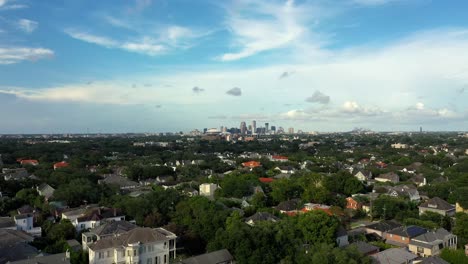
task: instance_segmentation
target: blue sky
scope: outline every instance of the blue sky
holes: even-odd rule
[[[426,130],[468,130],[468,22],[466,1],[398,0],[298,0],[294,1],[252,0],[215,1],[211,0],[166,0],[66,1],[0,0],[0,109],[2,113],[0,133],[45,133],[98,132],[139,132],[188,131],[197,128],[225,126],[238,127],[241,121],[257,121],[309,131],[346,131],[359,127],[381,131],[400,130],[418,130],[421,125]]]

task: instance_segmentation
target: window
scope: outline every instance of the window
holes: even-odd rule
[[[164,242],[164,249],[168,248],[167,247],[167,242]]]
[[[122,253],[122,257],[125,257],[125,250],[123,250]]]
[[[393,237],[393,234],[390,234],[390,237]]]
[[[424,249],[421,247],[417,247],[417,253],[424,253]]]
[[[137,250],[133,250],[133,256],[136,256],[137,254]]]
[[[147,259],[147,264],[152,264],[152,259],[150,258]]]
[[[104,253],[103,252],[99,252],[99,259],[105,258],[104,257]]]
[[[107,257],[110,257],[111,255],[111,251],[107,251]]]
[[[404,237],[402,237],[402,240],[405,241],[407,239]]]
[[[164,255],[164,263],[167,263],[167,255]]]
[[[85,228],[85,224],[81,224],[80,226],[82,230],[83,229]]]
[[[155,264],[159,264],[159,258],[157,255],[155,258]]]

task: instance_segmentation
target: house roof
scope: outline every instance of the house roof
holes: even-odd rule
[[[257,161],[250,161],[242,163],[242,166],[251,168],[260,167],[261,165],[261,163]]]
[[[437,256],[431,256],[427,258],[425,258],[418,264],[448,264],[450,263],[446,261]]]
[[[23,165],[26,164],[39,164],[38,160],[30,159],[24,159],[19,162]]]
[[[62,162],[55,163],[54,166],[53,164],[54,168],[59,168],[68,167],[69,165],[70,164],[64,161],[60,161]]]
[[[216,251],[197,256],[185,259],[180,262],[182,264],[213,264],[229,262],[234,260],[234,259],[230,252],[226,249]]]
[[[398,248],[391,248],[371,256],[377,263],[384,264],[393,264],[410,263],[410,261],[415,259],[419,257],[418,256],[409,252],[404,249]]]
[[[350,246],[355,246],[359,252],[366,255],[377,250],[378,252],[379,248],[371,244],[365,243],[367,242],[358,241],[349,245]]]
[[[273,158],[271,159],[280,160],[288,160],[288,157],[285,156],[275,155],[271,157]]]
[[[253,215],[245,219],[246,222],[252,221],[254,222],[261,221],[270,221],[275,222],[280,220],[279,218],[267,212],[258,212]]]
[[[10,264],[70,264],[70,259],[66,257],[66,253],[60,253],[58,254],[48,255],[44,256],[40,256],[33,258],[10,262]]]
[[[32,206],[28,205],[24,205],[16,210],[19,212],[17,213],[22,214],[29,213],[33,213],[35,209]]]
[[[441,243],[441,241],[442,241],[448,237],[452,236],[452,234],[446,230],[442,228],[440,228],[435,231],[431,231],[413,238],[410,243],[418,246],[425,247],[432,247],[432,245]]]
[[[377,177],[375,178],[387,179],[393,182],[398,182],[399,180],[399,175],[397,175],[397,174],[393,172],[391,172],[387,173],[381,174]]]
[[[434,209],[447,211],[450,210],[454,210],[455,208],[455,206],[450,204],[444,200],[438,197],[435,197],[421,204],[419,207]]]
[[[401,226],[389,231],[387,231],[387,233],[396,235],[404,237],[412,238],[418,236],[427,232],[428,231],[424,228],[417,226],[406,226],[408,227]]]
[[[274,179],[272,178],[260,177],[259,180],[260,182],[265,183],[270,183],[274,181]]]
[[[5,228],[17,226],[16,225],[14,221],[11,217],[0,217],[0,228]]]
[[[365,227],[368,229],[371,229],[379,231],[384,232],[397,228],[401,226],[402,225],[397,222],[392,220],[387,221],[385,220],[380,222],[371,224]]]
[[[38,188],[38,192],[40,192],[44,197],[48,198],[52,197],[55,190],[54,188],[49,185],[45,183],[42,183]]]
[[[139,184],[139,183],[132,181],[122,176],[111,174],[112,175],[108,175],[105,179],[98,181],[101,183],[110,184],[114,184],[119,186],[120,187],[138,186]]]
[[[38,253],[37,249],[28,244],[30,242],[35,238],[23,231],[12,230],[6,229],[0,229],[0,263],[6,263],[7,261],[11,261],[33,257],[37,255]]]
[[[95,234],[99,236],[105,236],[110,235],[121,234],[129,231],[137,227],[136,225],[131,223],[127,221],[115,221],[107,223],[106,223],[90,230],[89,232]]]
[[[296,199],[292,199],[294,200],[290,200],[282,202],[278,205],[276,207],[277,210],[284,211],[292,211],[297,209],[299,201]]]
[[[97,241],[93,244],[89,246],[93,251],[100,250],[110,248],[114,248],[123,246],[127,246],[128,244],[141,243],[143,244],[151,242],[162,241],[167,240],[169,235],[162,232],[158,229],[145,228],[141,227],[137,227],[117,237],[111,237],[103,238]]]

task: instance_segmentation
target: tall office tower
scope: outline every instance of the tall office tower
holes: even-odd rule
[[[247,129],[246,122],[242,121],[244,122],[241,122],[240,127],[241,134],[246,134]]]
[[[274,133],[276,133],[276,126],[271,126],[271,131]]]
[[[224,128],[224,126],[220,126],[220,132],[223,132]]]
[[[280,134],[280,133],[284,133],[284,128],[280,126],[278,129],[277,133]]]
[[[265,123],[265,128],[267,134],[269,130],[269,123]]]
[[[290,134],[294,134],[294,128],[290,127],[288,130],[289,135]]]
[[[206,128],[205,129],[204,127],[203,132],[205,135],[208,129]]]
[[[424,132],[423,131],[422,127],[420,127],[420,133]]]
[[[257,130],[256,126],[256,122],[254,119],[252,122],[252,132],[253,134],[256,133],[256,128]]]

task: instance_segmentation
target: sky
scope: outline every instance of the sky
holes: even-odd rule
[[[418,131],[420,127],[427,131],[468,131],[468,0],[247,0],[114,0],[110,1],[16,0],[0,0],[0,133],[98,133],[187,131],[221,126],[238,127],[242,121],[273,125],[310,131],[349,131],[356,127],[380,131]]]

